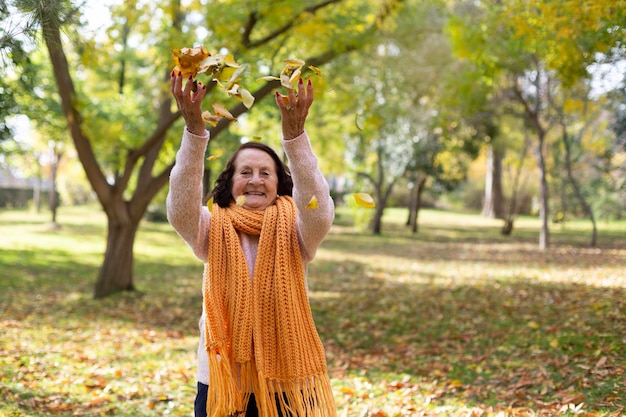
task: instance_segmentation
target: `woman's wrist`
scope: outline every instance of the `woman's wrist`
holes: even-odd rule
[[[205,127],[204,126],[200,127],[195,127],[197,126],[192,127],[188,126],[186,128],[189,133],[196,136],[204,136],[206,131]]]
[[[304,133],[304,129],[303,129],[298,132],[295,130],[287,131],[283,131],[283,136],[285,140],[291,140],[296,138],[300,136]]]

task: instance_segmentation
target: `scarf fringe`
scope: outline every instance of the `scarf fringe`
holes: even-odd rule
[[[331,417],[336,416],[335,404],[329,377],[326,373],[296,381],[265,380],[265,383],[260,384],[262,391],[254,393],[260,416],[279,417],[279,412],[284,416]]]
[[[215,376],[210,379],[207,397],[207,415],[213,417],[223,417],[231,415],[241,408],[238,404],[238,391],[233,377],[229,359],[225,353],[220,350],[220,355],[217,348],[208,349],[209,375]]]
[[[259,374],[253,362],[240,363],[234,364],[239,372],[234,372],[230,362],[213,350],[214,354],[209,356],[209,366],[212,377],[209,386],[207,402],[207,415],[211,417],[232,417],[245,415],[251,395],[254,394],[257,408],[260,416],[268,417],[291,416],[324,417],[335,417],[336,413],[334,397],[329,377],[325,373],[300,380],[295,380],[284,381],[265,378]],[[216,372],[221,372],[218,378]]]

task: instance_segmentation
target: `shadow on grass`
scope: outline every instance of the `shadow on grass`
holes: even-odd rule
[[[418,265],[423,263],[451,261],[478,264],[494,264],[515,269],[521,265],[526,266],[560,268],[568,268],[575,264],[578,270],[592,270],[597,267],[621,265],[624,261],[623,254],[619,249],[626,247],[626,241],[622,243],[621,239],[611,240],[608,249],[571,246],[560,246],[556,243],[546,251],[540,250],[535,243],[519,239],[512,241],[503,241],[492,238],[479,239],[433,238],[433,233],[430,232],[424,236],[414,237],[404,235],[392,235],[374,236],[343,229],[337,229],[324,241],[323,248],[327,250],[342,253],[348,258],[352,254],[360,256],[384,256],[412,261]],[[472,232],[466,231],[468,235]]]
[[[73,259],[73,252],[59,251],[5,250],[1,253],[2,270],[0,274],[0,316],[4,320],[22,321],[40,313],[44,320],[51,320],[59,325],[69,322],[109,323],[117,321],[131,323],[148,328],[166,330],[176,326],[186,333],[197,334],[197,321],[201,311],[202,299],[201,292],[202,266],[174,265],[150,261],[135,261],[136,273],[134,279],[137,290],[115,294],[102,300],[93,299],[94,286],[99,270],[98,257],[83,260]]]
[[[536,282],[529,280],[503,280],[475,285],[437,285],[431,276],[416,275],[413,282],[399,282],[384,275],[385,266],[373,271],[366,264],[348,261],[343,263],[319,262],[312,265],[310,283],[312,306],[317,324],[326,346],[332,375],[340,379],[366,376],[372,381],[390,379],[389,375],[408,375],[428,392],[423,395],[431,405],[460,400],[472,406],[528,407],[532,410],[549,409],[570,400],[575,403],[585,402],[588,411],[617,410],[626,402],[626,387],[623,382],[626,359],[626,314],[626,288],[602,288],[579,284]]]

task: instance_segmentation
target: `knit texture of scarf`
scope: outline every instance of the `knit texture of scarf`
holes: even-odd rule
[[[252,392],[255,398],[260,417],[277,417],[280,410],[284,416],[331,417],[336,415],[334,399],[327,371],[324,350],[313,321],[305,284],[303,263],[296,228],[296,208],[292,197],[280,196],[275,203],[262,211],[247,210],[234,204],[224,209],[214,203],[209,236],[209,265],[204,284],[204,299],[206,342],[210,378],[207,402],[207,415],[214,417],[243,416]],[[252,235],[260,235],[254,275],[251,279],[237,231]]]

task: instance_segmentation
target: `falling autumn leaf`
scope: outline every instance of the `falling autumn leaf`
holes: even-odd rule
[[[284,59],[285,64],[279,76],[268,75],[258,78],[257,81],[280,81],[282,86],[288,90],[294,90],[295,85],[299,80],[302,75],[302,68],[305,64],[305,60],[295,58]],[[311,65],[307,67],[318,76],[321,78],[321,69]],[[281,95],[284,100],[288,99],[286,95]]]
[[[373,208],[375,207],[375,203],[373,199],[369,194],[365,193],[354,193],[353,196],[357,204],[358,205],[362,207],[369,208]]]
[[[207,161],[211,161],[215,160],[219,158],[223,155],[223,151],[221,150],[217,152],[216,153],[211,155],[206,158]]]
[[[247,89],[240,87],[239,88],[238,93],[241,100],[246,108],[250,109],[255,101],[255,98]]]
[[[287,58],[289,59],[285,59],[284,61],[288,67],[298,68],[303,66],[305,65],[305,61],[297,58]]]
[[[275,76],[264,76],[259,78],[258,77],[257,81],[275,81],[280,80],[280,78]]]
[[[221,117],[211,114],[209,110],[202,112],[202,117],[203,121],[204,121],[214,127],[215,127],[221,118]]]
[[[355,115],[355,125],[359,131],[363,131],[364,129],[362,123],[360,123],[359,119],[359,115],[357,112]]]
[[[306,206],[306,209],[314,209],[318,208],[318,201],[316,196],[314,194]]]
[[[212,105],[215,116],[219,117],[223,117],[228,119],[230,120],[237,121],[237,119],[222,105],[218,103],[213,103]]]
[[[213,207],[214,197],[212,196],[208,199],[207,203],[207,207],[210,213],[211,212],[212,212]]]
[[[309,65],[308,68],[312,70],[319,78],[322,78],[322,74],[320,69],[319,68],[312,65]]]
[[[244,205],[246,201],[246,197],[245,195],[241,195],[236,198],[236,205],[240,207]]]

